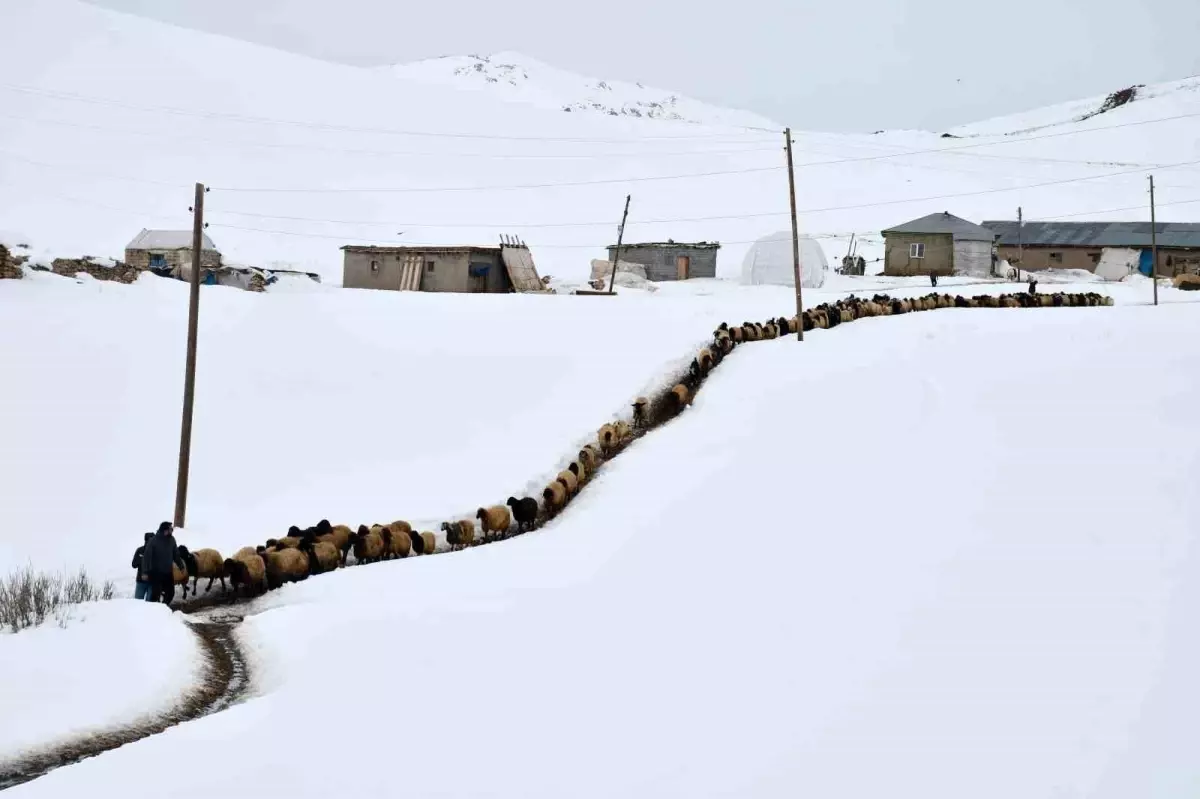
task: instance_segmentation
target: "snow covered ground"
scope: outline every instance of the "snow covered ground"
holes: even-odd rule
[[[0,6],[0,28],[15,31],[0,52],[0,225],[42,252],[120,257],[125,244],[143,227],[187,228],[195,181],[213,187],[206,201],[210,234],[230,261],[254,265],[288,263],[322,273],[326,282],[341,282],[341,246],[348,243],[495,243],[503,233],[528,240],[542,274],[581,280],[614,237],[625,195],[633,195],[627,240],[720,240],[720,274],[735,278],[749,243],[788,224],[788,202],[781,136],[749,123],[739,112],[690,105],[684,115],[705,124],[594,113],[564,113],[559,105],[616,93],[621,105],[646,99],[636,86],[599,90],[600,79],[574,76],[505,52],[491,64],[514,62],[529,75],[518,86],[452,74],[461,58],[380,70],[335,65],[100,9],[74,0],[8,0]],[[915,130],[858,135],[795,131],[800,226],[821,238],[831,264],[847,253],[849,233],[869,234],[943,209],[973,220],[1012,218],[1018,205],[1030,220],[1067,215],[1146,220],[1145,173],[1156,164],[1160,221],[1193,219],[1200,188],[1197,126],[1200,92],[1185,81],[1145,89],[1144,98],[1084,122],[1068,122],[1061,110],[1009,118],[964,141]],[[1054,135],[1005,136],[1011,131],[1045,124],[1050,118]]]
[[[74,608],[65,628],[52,621],[18,634],[0,634],[0,765],[24,753],[67,738],[131,723],[170,709],[194,683],[201,666],[201,651],[180,615],[161,605],[126,600],[90,603]]]
[[[228,783],[285,796],[784,796],[1063,797],[1189,797],[1200,780],[1191,734],[1200,705],[1200,645],[1193,634],[1200,600],[1200,495],[1191,489],[1200,451],[1196,349],[1169,345],[1200,336],[1198,305],[1022,311],[949,310],[861,322],[814,336],[803,346],[776,341],[745,348],[719,369],[688,413],[617,460],[560,520],[535,534],[462,553],[348,570],[271,594],[246,623],[262,696],[233,709],[50,775],[13,792],[14,798],[117,791],[146,778],[182,797],[210,794],[206,781],[173,779],[187,763],[219,763]],[[293,760],[297,742],[331,739],[353,739],[341,767],[265,768]],[[399,673],[403,690],[386,688],[388,668]]]

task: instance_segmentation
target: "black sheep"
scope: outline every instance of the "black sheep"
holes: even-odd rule
[[[524,497],[520,499],[509,497],[506,504],[511,508],[513,517],[516,521],[518,533],[533,529],[538,513],[538,501],[531,497]]]

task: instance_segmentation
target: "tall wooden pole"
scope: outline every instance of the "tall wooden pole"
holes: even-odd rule
[[[192,263],[191,267],[187,348],[176,496],[173,522],[176,527],[183,527],[185,522],[193,415],[198,326],[200,276],[203,245],[203,209],[205,189],[202,183],[196,183],[193,210]]]
[[[1019,281],[1020,277],[1021,264],[1023,263],[1023,211],[1022,207],[1018,207],[1018,248],[1017,271],[1016,279]]]
[[[1150,199],[1151,231],[1151,240],[1152,260],[1150,274],[1153,286],[1153,305],[1158,306],[1157,275],[1157,266],[1158,262],[1157,251],[1156,222],[1156,212],[1154,186],[1154,180],[1153,175],[1149,175]]]
[[[623,234],[626,223],[631,198],[631,194],[627,196],[623,214],[618,233],[618,238],[613,260],[608,291],[611,294],[613,290],[623,239]]]
[[[796,298],[797,336],[798,341],[804,341],[801,264],[799,252],[798,227],[796,204],[794,170],[791,131],[789,127],[784,131],[787,157],[792,234],[795,293]]]

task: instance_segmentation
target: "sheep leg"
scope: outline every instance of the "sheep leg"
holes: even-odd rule
[[[217,577],[213,576],[215,577],[210,577],[209,581],[206,587],[206,593],[211,591],[213,583]],[[222,585],[223,583],[223,577],[222,579]]]

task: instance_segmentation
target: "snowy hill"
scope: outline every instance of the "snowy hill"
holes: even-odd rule
[[[336,65],[101,9],[73,0],[8,0],[0,6],[0,25],[17,32],[0,51],[0,226],[9,243],[31,243],[35,252],[117,257],[141,228],[187,228],[195,181],[213,187],[206,201],[210,234],[229,260],[250,265],[288,264],[322,273],[328,283],[341,281],[341,245],[349,243],[495,243],[503,233],[529,241],[542,274],[580,279],[613,239],[626,193],[633,196],[627,239],[721,240],[719,275],[735,276],[750,241],[788,226],[787,183],[779,135],[738,127],[751,119],[679,98],[673,112],[690,121],[619,114],[631,103],[665,103],[671,93],[611,84],[609,89],[517,56],[439,60],[382,70]],[[1060,110],[961,141],[919,131],[859,135],[795,132],[800,226],[823,242],[831,262],[845,254],[850,233],[877,237],[879,229],[945,209],[969,219],[1010,218],[1021,204],[1028,219],[1097,213],[1109,218],[1145,219],[1145,171],[1149,166],[1197,160],[1198,117],[1107,130],[1111,123],[1200,113],[1200,92],[1181,88],[1147,87],[1135,102],[1078,123]],[[1157,170],[1163,221],[1194,219],[1200,175],[1194,167]],[[1000,132],[1053,121],[1053,135],[1003,136]],[[609,96],[597,113],[564,113],[561,106]],[[878,245],[867,239],[867,258],[878,256]]]
[[[957,127],[948,132],[954,136],[1017,135],[1028,134],[1083,122],[1096,117],[1101,117],[1105,125],[1157,117],[1164,103],[1149,102],[1155,100],[1180,101],[1189,105],[1197,103],[1196,94],[1200,92],[1200,75],[1185,79],[1148,86],[1141,84],[1121,88],[1101,97],[1091,97],[1018,114],[999,117]]]
[[[455,88],[481,90],[506,100],[552,110],[644,119],[690,122],[704,125],[761,127],[772,131],[781,130],[784,126],[756,114],[717,107],[666,90],[622,82],[589,78],[558,69],[518,53],[503,52],[490,55],[451,56],[388,67],[392,74],[403,79]]]

